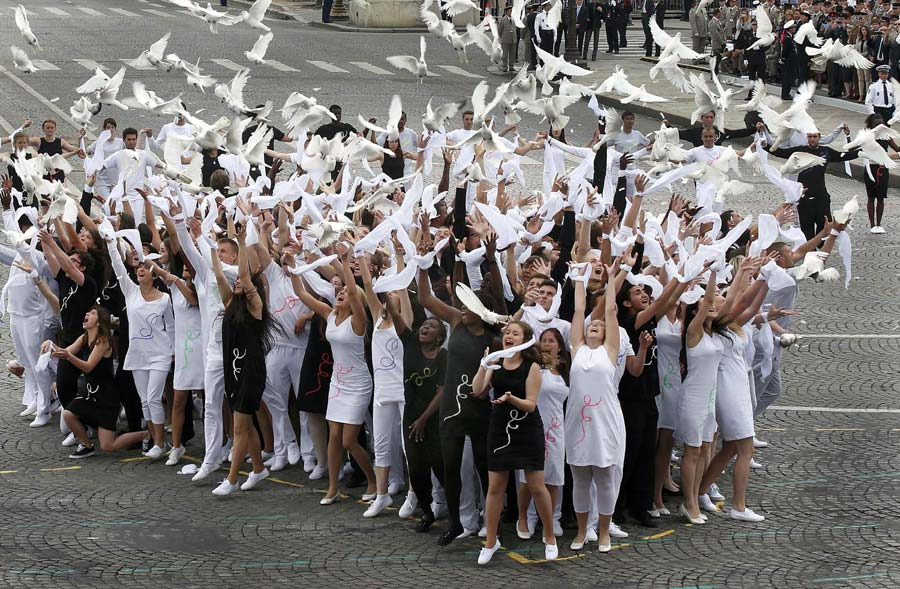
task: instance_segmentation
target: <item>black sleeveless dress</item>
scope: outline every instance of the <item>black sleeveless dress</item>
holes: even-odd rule
[[[530,413],[521,410],[508,403],[492,406],[488,437],[488,470],[493,471],[508,471],[522,469],[529,471],[544,471],[545,451],[545,444],[542,419],[537,408]],[[493,397],[498,398],[507,392],[521,399],[526,399],[526,381],[533,361],[522,361],[518,367],[512,370],[508,370],[502,367],[494,371],[492,378]]]
[[[118,392],[114,384],[113,357],[103,357],[91,372],[83,375],[85,381],[83,386],[79,386],[79,391],[74,399],[65,408],[75,414],[83,424],[96,428],[101,428],[116,432],[120,402]],[[90,347],[83,346],[78,356],[82,361],[87,361],[94,347],[93,343]]]
[[[43,137],[41,137],[38,149],[38,153],[42,154],[46,154],[50,156],[63,154],[61,142],[61,138],[57,137],[51,142],[46,141]],[[61,182],[65,180],[65,175],[62,171],[56,170],[51,174],[45,175],[44,178],[49,181],[59,181]]]
[[[405,158],[401,155],[400,157],[384,154],[384,157],[382,165],[382,170],[384,174],[395,180],[403,177],[405,166]]]
[[[297,398],[297,409],[304,412],[325,415],[327,411],[329,389],[334,362],[330,345],[325,336],[326,323],[317,315],[311,319],[310,334],[306,350],[302,362]]]
[[[248,312],[243,313],[245,320],[241,322],[234,321],[230,313],[226,309],[222,326],[222,342],[223,348],[225,393],[232,411],[252,415],[259,409],[266,381],[266,370],[265,359],[267,351],[263,340],[264,322],[256,319]],[[233,299],[231,304],[244,304]]]
[[[445,439],[470,435],[482,435],[486,434],[491,405],[486,398],[471,397],[473,381],[485,349],[490,346],[496,334],[489,329],[479,336],[474,335],[461,322],[452,330],[448,343],[445,388],[440,407],[440,436]]]

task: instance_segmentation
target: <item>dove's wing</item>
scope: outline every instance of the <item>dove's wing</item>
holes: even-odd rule
[[[403,55],[396,56],[390,56],[385,59],[396,68],[416,74],[418,70],[418,61],[413,56]]]
[[[678,65],[677,56],[673,59],[661,60],[655,67],[662,72],[666,80],[682,92],[689,93],[694,89],[682,69]]]
[[[475,45],[489,56],[491,55],[492,49],[492,42],[490,37],[478,26],[468,24],[466,27],[466,32],[465,36],[469,42]]]
[[[268,49],[270,43],[273,39],[275,35],[271,32],[263,34],[256,40],[251,50],[251,53],[261,59],[263,59]]]
[[[266,12],[270,6],[272,0],[256,0],[252,5],[248,11],[251,18],[258,21],[262,21],[264,17]]]
[[[426,41],[423,35],[420,35],[420,61],[424,62],[425,60],[426,48],[427,48]]]
[[[835,62],[842,66],[847,67],[852,67],[858,69],[869,70],[875,65],[854,48],[850,46],[845,46],[844,49],[845,56]]]
[[[244,69],[237,73],[229,84],[229,90],[232,97],[237,103],[242,104],[244,103],[243,94],[244,89],[249,79],[250,70]]]
[[[162,60],[164,56],[167,45],[170,37],[170,33],[166,33],[164,36],[150,46],[149,50],[150,54],[158,60]]]
[[[761,38],[772,33],[773,29],[772,22],[764,8],[764,4],[761,4],[755,9],[754,14],[757,24],[757,37]]]
[[[26,11],[23,5],[19,5],[15,10],[15,22],[20,32],[24,33],[30,30],[30,26],[28,20]]]

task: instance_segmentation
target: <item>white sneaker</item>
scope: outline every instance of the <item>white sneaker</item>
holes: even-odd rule
[[[765,448],[769,445],[767,441],[760,440],[754,436],[753,440],[753,444],[754,448]]]
[[[886,231],[883,227],[879,225],[880,226],[876,226],[876,233],[879,234],[885,234],[886,232]]]
[[[477,561],[479,565],[484,565],[489,563],[496,551],[500,549],[501,545],[498,538],[493,548],[483,547],[481,550]]]
[[[648,510],[648,514],[653,518],[658,518],[662,516],[668,516],[672,514],[666,507],[662,507],[658,508],[655,507],[650,510]]]
[[[275,472],[283,470],[288,464],[288,460],[284,457],[279,455],[275,455],[268,464],[265,464],[269,471]]]
[[[477,530],[464,528],[462,532],[458,535],[457,535],[455,539],[462,539],[470,537],[475,535],[479,532],[475,531]]]
[[[614,522],[610,522],[609,529],[609,534],[611,538],[623,539],[628,537],[630,535],[623,530]]]
[[[316,466],[316,459],[312,457],[308,457],[303,460],[303,470],[308,473],[313,471]],[[290,459],[287,460],[290,462]]]
[[[558,549],[558,545],[554,543],[555,544],[545,544],[545,560],[550,561],[557,560],[559,552]]]
[[[258,473],[254,472],[251,472],[247,479],[240,487],[242,491],[248,491],[252,489],[260,482],[265,479],[269,476],[269,471],[265,468]]]
[[[50,402],[48,410],[50,414],[59,414],[62,410],[62,406],[57,398],[53,397]]]
[[[75,446],[78,442],[77,438],[76,438],[74,433],[69,433],[69,435],[63,440],[62,445],[64,447],[71,447]]]
[[[872,234],[878,234],[878,228],[877,226],[873,226],[872,228],[871,226],[869,233]]]
[[[261,456],[264,463],[271,463],[275,459],[276,455],[274,452],[261,451]],[[252,463],[252,458],[248,455],[246,462],[248,463]]]
[[[30,428],[37,428],[42,427],[48,424],[51,418],[51,415],[48,411],[47,413],[36,415],[33,421],[29,425]]]
[[[714,501],[724,501],[725,497],[721,494],[720,490],[716,484],[711,484],[708,493],[710,499]]]
[[[36,402],[35,402],[28,405],[24,410],[20,412],[19,417],[28,417],[36,414],[37,408]]]
[[[226,496],[236,491],[240,488],[240,484],[236,483],[232,485],[226,478],[211,493],[218,496]]]
[[[162,457],[165,452],[165,448],[162,446],[155,445],[146,453],[146,457],[150,459],[155,461]]]
[[[586,532],[584,543],[593,542],[598,542],[599,538],[596,529],[592,527],[589,527]]]
[[[327,468],[317,465],[309,475],[309,480],[317,480],[321,479],[325,477],[327,473]]]
[[[403,486],[401,482],[394,481],[389,483],[388,488],[388,495],[392,496],[398,494],[401,490]]]
[[[418,499],[414,492],[410,490],[407,495],[404,502],[399,510],[398,515],[401,518],[408,518],[412,516],[418,505]],[[435,516],[437,519],[437,515],[435,512]]]
[[[215,469],[203,463],[200,468],[194,475],[191,480],[195,482],[201,481],[208,477]]]
[[[699,507],[703,510],[709,512],[715,513],[719,511],[718,507],[712,501],[708,494],[702,494],[698,498]]]
[[[557,537],[561,537],[565,534],[561,525],[558,521],[554,521],[553,524],[554,536]]]
[[[448,513],[447,507],[445,503],[437,503],[433,502],[431,505],[436,520],[446,517]]]
[[[168,458],[165,464],[169,466],[172,466],[177,464],[183,456],[185,454],[186,450],[183,445],[182,446],[174,447],[169,451]]]
[[[487,534],[486,526],[482,526],[479,530],[477,534],[479,538],[486,538]]]
[[[763,465],[756,461],[755,459],[751,458],[750,464],[750,468],[753,469],[760,469],[764,468]]]
[[[729,513],[729,518],[737,520],[751,522],[761,522],[765,520],[764,516],[757,514],[747,507],[746,506],[743,512],[731,509]]]
[[[296,441],[287,444],[288,462],[291,465],[295,465],[299,463],[301,459],[301,454],[299,446]],[[304,465],[305,468],[305,462]]]
[[[373,518],[380,514],[384,509],[392,504],[392,499],[390,494],[379,495],[379,494],[362,516],[365,518]]]

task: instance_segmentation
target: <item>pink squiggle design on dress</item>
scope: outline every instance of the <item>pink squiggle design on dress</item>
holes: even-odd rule
[[[561,424],[556,416],[552,416],[550,424],[545,433],[545,460],[549,459],[549,445],[558,441],[553,432],[561,428]]]
[[[336,394],[328,396],[329,400],[342,396],[341,386],[345,384],[341,377],[352,373],[353,367],[352,365],[346,370],[340,361],[335,367],[332,377],[333,381],[337,383],[336,390]]]
[[[586,438],[586,431],[585,424],[594,420],[591,416],[585,414],[585,410],[589,408],[598,406],[602,403],[602,399],[594,403],[591,395],[585,395],[583,398],[583,405],[580,412],[581,414],[581,425],[582,433],[580,438],[575,444],[576,446],[582,443]]]
[[[279,308],[271,311],[272,314],[277,314],[287,309],[293,309],[301,300],[297,297],[290,296],[286,297],[283,305]]]

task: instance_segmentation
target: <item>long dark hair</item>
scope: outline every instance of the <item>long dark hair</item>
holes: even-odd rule
[[[569,386],[570,382],[571,355],[565,344],[562,334],[557,328],[548,328],[542,333],[538,343],[539,346],[540,340],[547,334],[551,335],[559,347],[559,355],[556,367],[546,364],[544,356],[541,357],[541,366],[548,369],[554,368],[559,371],[566,385]]]
[[[524,362],[530,362],[540,365],[541,358],[537,349],[537,343],[521,351],[520,353]],[[523,332],[523,343],[529,341],[534,335],[533,329],[526,323],[522,321],[510,321],[506,327],[513,325],[519,326]]]
[[[686,336],[689,325],[696,316],[699,309],[699,301],[690,305],[686,306],[684,316],[682,323],[681,346],[679,358],[682,381],[686,378],[689,369],[688,365]],[[718,317],[712,321],[711,330],[731,342],[728,336],[727,322]]]
[[[274,345],[276,333],[282,331],[269,310],[268,306],[266,285],[260,272],[251,275],[251,282],[262,302],[262,308],[261,319],[255,319],[246,306],[246,294],[234,292],[223,313],[223,323],[238,329],[245,333],[253,334],[264,354],[268,353]]]
[[[91,347],[95,345],[98,340],[105,339],[111,350],[111,358],[116,356],[115,344],[112,334],[112,326],[111,315],[108,309],[100,305],[96,304],[90,308],[97,312],[98,319],[97,328],[98,329],[97,336],[93,342],[89,341],[88,335],[86,329],[84,334],[86,343]]]

